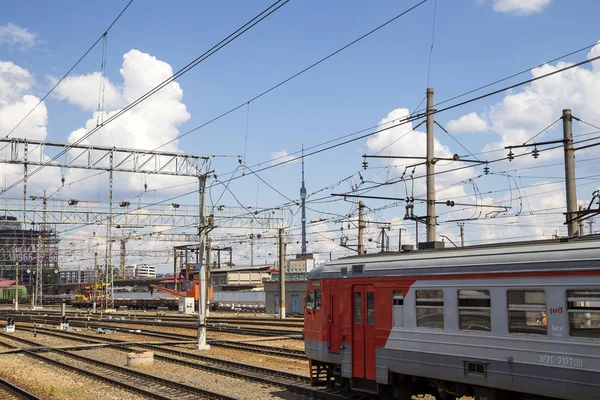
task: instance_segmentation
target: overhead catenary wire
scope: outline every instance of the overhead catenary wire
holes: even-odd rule
[[[28,174],[27,177],[31,177],[48,165],[68,152],[70,148],[79,144],[86,140],[98,131],[135,107],[198,65],[239,37],[278,10],[291,0],[278,0],[225,38],[172,75],[150,90],[111,116],[102,123],[89,131],[73,143],[66,147],[56,155],[48,159],[40,166]],[[21,179],[1,191],[0,194],[2,194],[24,181],[25,177]]]
[[[99,38],[93,43],[75,63],[54,85],[41,99],[10,131],[6,134],[4,138],[8,138],[34,111],[47,98],[70,74],[81,62],[103,38],[105,38],[110,30],[116,23],[133,2],[133,0],[130,0]]]

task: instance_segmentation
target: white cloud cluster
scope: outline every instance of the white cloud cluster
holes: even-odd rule
[[[473,112],[466,115],[460,117],[459,119],[450,121],[446,124],[446,128],[453,133],[479,133],[488,130],[488,126],[485,120],[480,117],[477,113]]]
[[[284,162],[288,162],[288,164],[296,163],[300,160],[296,159],[296,156],[291,155],[284,149],[285,150],[278,151],[271,154],[271,165],[274,165],[279,164]]]
[[[90,74],[75,76],[70,76],[63,80],[53,93],[53,97],[59,100],[66,100],[71,104],[76,105],[87,111],[97,111],[100,94],[100,85],[103,80],[104,87],[103,92],[104,98],[104,109],[116,109],[125,106],[125,100],[119,89],[109,81],[106,77],[101,77],[101,72],[94,72]],[[54,84],[56,79],[52,78]]]
[[[0,61],[0,135],[4,136],[9,133],[26,114],[39,102],[39,98],[30,94],[31,91],[35,84],[35,79],[29,71],[11,62]],[[36,109],[11,135],[14,137],[23,137],[31,139],[44,139],[46,136],[46,125],[48,116],[46,106],[42,103]]]
[[[19,46],[20,51],[25,51],[29,49],[34,46],[36,42],[36,38],[34,34],[30,32],[25,28],[20,27],[13,23],[9,23],[5,25],[0,25],[0,45],[5,44],[12,46]]]
[[[515,14],[520,16],[524,16],[529,15],[535,13],[540,13],[550,4],[552,0],[494,0],[493,7],[494,11],[498,12]]]

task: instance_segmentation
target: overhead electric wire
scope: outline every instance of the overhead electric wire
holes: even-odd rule
[[[125,107],[114,114],[102,123],[89,131],[73,143],[68,146],[53,157],[47,160],[40,166],[26,176],[31,177],[48,165],[65,154],[73,147],[81,143],[90,137],[99,130],[138,105],[201,63],[239,37],[266,18],[289,2],[291,0],[277,0],[277,1],[215,45],[165,80]],[[24,177],[0,192],[2,194],[24,181]]]
[[[127,4],[104,32],[88,49],[76,62],[55,84],[42,98],[4,137],[5,139],[9,137],[31,114],[61,83],[80,63],[99,42],[107,35],[110,30],[128,8],[132,4],[133,0],[130,0]]]
[[[232,113],[258,99],[317,66],[325,61],[341,52],[374,33],[428,1],[429,0],[423,0],[407,9],[389,20],[366,33],[349,43],[345,45],[296,73],[255,96],[250,99],[231,109],[204,123],[196,127],[157,147],[155,150],[165,146],[198,130]]]

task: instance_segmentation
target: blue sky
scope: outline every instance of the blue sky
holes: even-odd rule
[[[435,6],[435,25],[430,80],[437,102],[598,41],[597,20],[600,5],[591,1],[578,2],[578,7],[566,7],[564,2],[547,0],[530,1],[533,10],[520,9],[516,0],[463,0],[458,2],[430,0],[413,11],[317,67],[249,105],[181,140],[177,149],[196,154],[246,154],[246,164],[268,163],[274,154],[283,151],[290,153],[377,124],[396,109],[414,109],[425,96]],[[242,103],[417,3],[405,1],[293,1],[178,80],[189,117],[172,123],[180,134]],[[119,71],[125,54],[135,49],[179,69],[271,3],[266,1],[191,2],[183,1],[168,5],[164,2],[135,0],[107,36],[107,77],[118,90],[127,85]],[[36,81],[27,92],[41,98],[49,89],[53,78],[61,76],[99,36],[127,2],[77,2],[43,3],[24,1],[5,4],[0,25],[14,24],[34,35],[33,44],[11,44],[0,39],[0,61],[9,62],[29,71]],[[382,150],[378,145],[362,140],[306,159],[306,177],[309,194],[359,171],[363,154]],[[473,112],[487,122],[486,128],[475,134],[456,132],[455,137],[475,154],[510,139],[510,132],[497,128],[508,108],[499,111],[499,105],[507,95],[521,93],[522,88],[437,115],[436,120],[446,128],[449,122]],[[52,96],[47,101],[47,140],[64,142],[91,117],[91,111],[66,100],[74,94],[65,89],[62,99]],[[288,201],[252,175],[232,182],[230,188],[244,205],[274,206]],[[263,172],[260,176],[288,198],[299,198],[300,164],[292,163]],[[325,218],[350,212],[354,206],[338,202],[312,205],[308,219]],[[79,77],[100,70],[101,46],[97,46],[72,74]],[[366,180],[383,181],[403,168],[380,169],[390,164],[373,161],[363,175]],[[514,186],[505,175],[478,183],[482,193]],[[212,166],[223,180],[237,165],[237,159],[217,159]],[[472,239],[513,236],[504,225],[481,233],[474,228]],[[404,215],[404,206],[370,214],[370,219],[390,221]],[[450,154],[466,152],[438,128],[435,136]],[[395,184],[367,194],[404,197],[406,193],[404,184]],[[541,117],[527,122],[523,135],[536,132],[554,120]],[[103,189],[76,191],[78,197],[91,199],[106,198]],[[511,191],[499,197],[490,196],[490,203],[501,204],[518,195]],[[544,235],[554,229],[562,229],[560,223],[544,221]],[[117,193],[123,198],[135,196],[138,191],[120,187]],[[456,240],[457,226],[452,222],[443,232]],[[397,149],[407,155],[424,152],[408,145]],[[339,235],[326,231],[339,229],[339,225],[331,224],[324,229],[328,238],[338,239]],[[547,138],[560,136],[559,123],[547,133]],[[548,167],[544,172],[558,178],[562,169]],[[326,193],[349,191],[350,185],[346,183]],[[565,60],[573,63],[584,59],[587,51]],[[591,190],[584,188],[578,198],[589,201]],[[222,199],[226,204],[238,205],[228,192]],[[102,139],[119,146],[118,134]],[[144,200],[150,201],[171,195],[169,191]],[[531,77],[529,72],[508,82],[515,82]],[[370,207],[380,207],[387,202],[370,201]],[[586,117],[592,124],[597,116],[592,111]],[[473,193],[469,182],[461,195]],[[219,197],[223,187],[214,187],[214,196]],[[549,181],[535,169],[539,182]],[[455,182],[470,178],[465,175],[456,175]],[[540,230],[530,232],[531,236],[540,238]],[[414,236],[414,224],[405,224],[410,231]],[[88,96],[97,98],[97,87]],[[195,196],[181,202],[197,202]],[[521,224],[522,219],[515,218],[513,225]],[[393,227],[404,227],[400,220]],[[292,225],[300,223],[297,215]],[[521,187],[533,183],[522,181]]]

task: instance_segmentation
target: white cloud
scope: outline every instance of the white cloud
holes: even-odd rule
[[[288,162],[288,164],[294,163],[298,163],[298,159],[294,156],[289,154],[288,153],[284,148],[284,150],[278,151],[271,154],[271,163],[272,165],[279,164],[283,162]]]
[[[551,3],[551,0],[494,0],[493,8],[495,12],[510,13],[521,16],[529,15],[535,13],[539,13]]]
[[[53,97],[60,100],[66,100],[70,103],[76,105],[85,110],[92,111],[97,110],[98,105],[101,79],[104,81],[104,109],[113,109],[125,106],[125,101],[119,89],[112,84],[106,77],[102,78],[100,72],[94,72],[90,74],[68,77],[53,91]]]
[[[22,28],[17,25],[12,23],[9,23],[5,25],[0,25],[0,44],[6,44],[10,46],[20,46],[20,51],[25,51],[33,47],[36,42],[36,36],[30,32],[26,28]]]
[[[3,137],[10,132],[29,111],[39,102],[39,98],[29,93],[35,84],[35,79],[28,70],[24,69],[13,63],[0,61],[0,135]],[[48,116],[46,107],[43,102],[35,110],[11,135],[13,137],[25,137],[31,139],[44,139],[46,136],[46,125]]]
[[[446,125],[447,129],[453,133],[474,133],[483,132],[488,130],[488,126],[485,120],[483,120],[477,113],[473,112],[466,115],[462,116],[458,119],[449,121]]]

